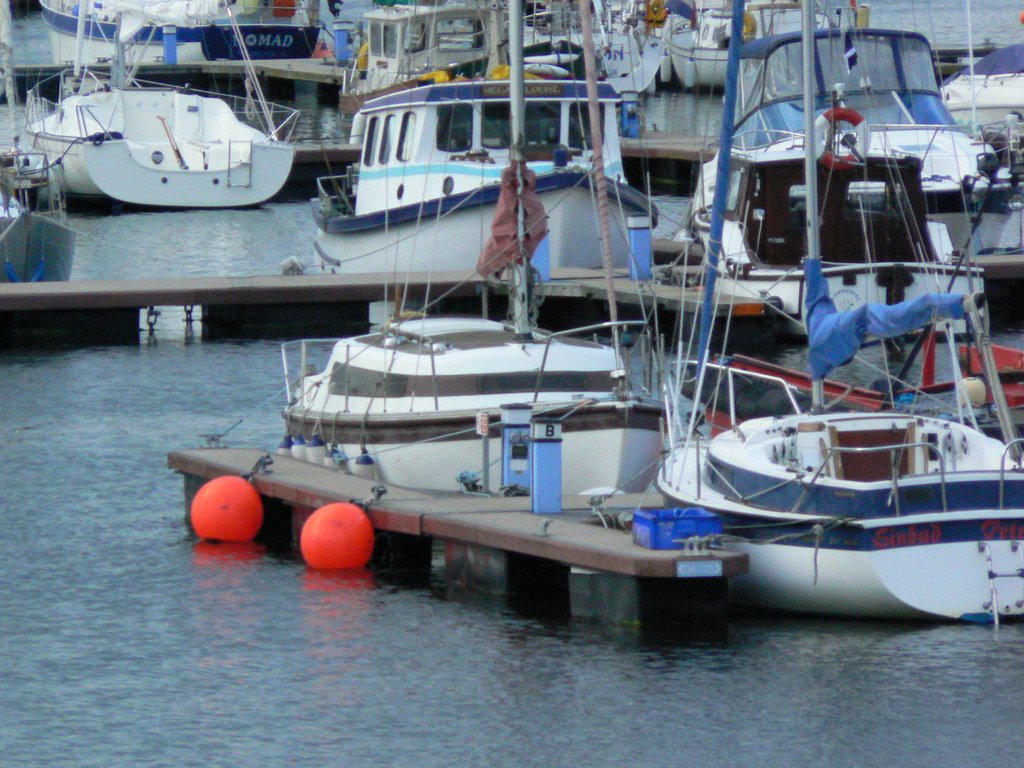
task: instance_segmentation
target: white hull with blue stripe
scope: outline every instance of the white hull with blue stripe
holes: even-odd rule
[[[749,420],[705,443],[672,450],[657,483],[670,504],[705,508],[724,517],[727,547],[749,555],[750,573],[730,581],[730,596],[743,605],[790,612],[881,618],[934,618],[976,621],[1024,617],[1024,477],[1004,444],[977,431],[946,420],[892,413],[888,414],[803,415]]]
[[[375,99],[364,104],[353,123],[352,142],[363,145],[358,174],[321,178],[312,211],[318,227],[315,255],[322,268],[342,274],[443,270],[471,272],[489,235],[502,172],[509,163],[508,82],[479,80],[427,85]],[[602,264],[598,217],[591,180],[593,155],[587,144],[586,88],[580,81],[527,81],[527,161],[537,176],[536,188],[548,217],[548,241],[534,257],[535,266],[554,268],[600,268]],[[600,90],[604,138],[604,166],[609,192],[609,237],[614,267],[627,268],[631,254],[627,228],[631,216],[648,222],[651,210],[645,197],[625,183],[616,127],[616,93],[603,82]]]

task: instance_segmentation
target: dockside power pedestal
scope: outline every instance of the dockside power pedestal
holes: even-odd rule
[[[558,418],[548,417],[535,417],[531,424],[531,511],[536,514],[557,514],[562,512],[562,423]]]
[[[529,404],[510,404],[501,406],[502,462],[501,482],[503,487],[516,486],[529,491],[530,487],[530,421],[532,410]]]

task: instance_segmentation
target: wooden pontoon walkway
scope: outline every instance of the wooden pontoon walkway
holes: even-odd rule
[[[565,496],[562,514],[540,515],[531,513],[530,498],[426,492],[388,485],[385,495],[367,506],[367,513],[377,533],[394,534],[420,546],[435,540],[446,543],[449,561],[467,546],[478,556],[462,554],[460,568],[479,560],[482,553],[493,576],[495,558],[524,556],[526,560],[505,561],[504,568],[543,569],[553,566],[562,570],[561,581],[574,580],[573,615],[594,615],[613,620],[656,620],[684,615],[695,599],[704,612],[710,586],[719,610],[724,608],[725,580],[748,571],[746,555],[714,549],[688,554],[682,550],[650,550],[634,544],[628,531],[603,526],[585,497]],[[269,470],[257,472],[251,479],[261,496],[272,501],[269,514],[286,517],[264,523],[270,530],[285,531],[294,548],[306,518],[318,507],[338,501],[363,502],[373,497],[378,482],[282,455],[273,455]],[[248,474],[266,453],[255,449],[211,448],[171,452],[167,466],[185,476],[186,513],[196,489],[215,476]],[[650,507],[660,499],[637,494],[610,497],[603,513],[608,520],[619,511]],[[520,584],[530,579],[508,573],[508,581]],[[558,584],[548,582],[546,588],[552,592]],[[645,599],[653,591],[659,600]]]

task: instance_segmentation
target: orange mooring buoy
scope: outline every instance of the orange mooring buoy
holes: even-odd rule
[[[209,481],[200,488],[193,499],[190,511],[190,519],[195,532],[201,539],[228,542],[251,541],[259,531],[263,520],[263,505],[260,495],[248,480],[238,476],[222,476]]]
[[[320,507],[305,522],[300,537],[300,549],[308,566],[320,569],[351,569],[365,567],[372,555],[374,542],[373,527],[365,513],[358,505],[346,502],[337,502]]]

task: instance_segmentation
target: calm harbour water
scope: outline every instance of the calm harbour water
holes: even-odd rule
[[[154,336],[135,347],[0,352],[0,481],[3,530],[0,555],[0,766],[48,766],[666,766],[1019,766],[1024,748],[1017,683],[1024,683],[1024,626],[984,627],[806,620],[739,615],[727,624],[659,633],[548,616],[540,608],[447,597],[439,578],[410,585],[381,574],[316,575],[294,560],[256,551],[230,552],[193,543],[183,522],[182,480],[166,468],[167,451],[202,445],[202,434],[227,432],[227,444],[272,449],[279,438],[283,383],[276,341],[207,343],[189,336],[176,312],[166,311]],[[75,214],[80,237],[73,279],[275,273],[286,255],[309,259],[313,225],[305,202],[227,213]],[[940,30],[961,23],[960,4],[878,3],[874,13],[901,8],[898,17],[937,18]],[[46,43],[27,20],[18,22],[22,35]],[[1003,327],[1000,338],[1020,341],[1020,329]],[[1014,24],[1020,6],[999,3]]]

